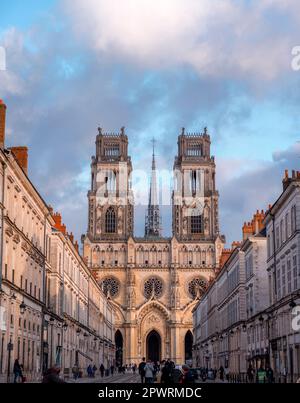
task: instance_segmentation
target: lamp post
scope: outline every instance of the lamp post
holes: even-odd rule
[[[54,318],[52,317],[50,317],[50,321],[49,319],[51,329],[50,334],[51,341],[50,344],[50,367],[52,367],[53,363],[53,334]]]

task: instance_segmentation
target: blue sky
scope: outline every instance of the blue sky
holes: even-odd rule
[[[249,220],[256,209],[264,209],[277,198],[281,190],[281,181],[284,168],[297,169],[299,164],[300,102],[300,72],[291,69],[291,49],[300,43],[300,4],[295,0],[234,1],[230,0],[165,0],[158,2],[147,0],[92,0],[30,1],[12,0],[1,5],[0,26],[0,45],[6,48],[7,71],[0,71],[0,98],[4,99],[8,107],[6,145],[28,145],[30,150],[29,173],[46,200],[62,213],[68,228],[78,236],[86,230],[87,206],[86,194],[89,184],[89,166],[98,125],[109,131],[117,131],[125,125],[129,140],[129,150],[135,168],[151,167],[150,139],[154,136],[157,140],[158,167],[171,169],[177,148],[177,137],[182,127],[191,132],[201,132],[206,125],[212,138],[212,153],[216,156],[217,170],[217,182],[220,193],[220,216],[221,230],[230,242],[241,237],[241,226],[245,220]],[[136,215],[136,235],[142,235],[144,223],[144,208],[139,208]],[[171,235],[170,209],[163,208],[164,235]]]

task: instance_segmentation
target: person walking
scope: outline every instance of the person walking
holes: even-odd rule
[[[194,377],[190,369],[187,365],[183,365],[182,368],[182,375],[180,381],[180,383],[184,384],[193,383],[195,382]]]
[[[145,381],[145,368],[146,364],[145,357],[143,357],[142,360],[142,362],[140,363],[138,368],[140,377],[141,377],[141,383],[143,384]]]
[[[254,377],[254,371],[252,365],[250,364],[247,370],[247,376],[249,383],[253,383]]]
[[[79,375],[79,369],[77,364],[74,364],[74,366],[72,368],[73,377],[75,381],[78,379]]]
[[[219,369],[220,380],[223,381],[224,381],[224,367],[221,365]]]
[[[110,368],[111,372],[112,377],[114,374],[114,365],[112,364]]]
[[[149,360],[148,360],[144,368],[145,374],[145,383],[153,383],[154,373],[154,368],[152,362]]]
[[[17,383],[17,379],[19,378],[23,381],[22,367],[21,366],[19,363],[18,359],[16,359],[14,363],[13,369],[14,377],[14,383]]]
[[[93,374],[94,379],[95,377],[95,376],[97,369],[96,365],[94,363],[93,369],[92,367]]]
[[[274,378],[274,374],[272,368],[269,366],[267,366],[266,370],[266,374],[267,382],[269,383],[273,383]]]
[[[100,365],[100,370],[101,378],[105,377],[104,376],[105,368],[103,364]]]
[[[260,383],[265,383],[266,381],[266,372],[262,366],[261,365],[257,372],[257,382]]]

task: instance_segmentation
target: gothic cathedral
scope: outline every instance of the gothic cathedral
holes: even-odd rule
[[[132,163],[128,151],[128,138],[123,127],[120,134],[103,133],[100,128],[96,140],[96,155],[92,157],[91,170],[91,188],[88,194],[89,205],[88,228],[87,233],[83,238],[84,256],[93,274],[114,306],[116,326],[116,365],[139,363],[144,356],[155,361],[169,358],[177,364],[188,362],[192,357],[193,334],[192,311],[204,290],[215,275],[225,241],[219,233],[218,206],[218,192],[215,187],[215,160],[210,154],[210,137],[205,128],[202,134],[186,134],[184,128],[178,138],[178,153],[175,159],[173,169],[174,186],[172,194],[172,237],[166,238],[161,236],[161,220],[159,207],[155,156],[153,151],[151,183],[149,193],[149,204],[146,212],[145,237],[139,238],[134,236],[134,199],[131,184]]]

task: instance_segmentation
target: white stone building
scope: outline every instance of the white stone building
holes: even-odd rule
[[[15,147],[8,149],[4,148],[6,105],[0,100],[0,289],[0,382],[9,382],[13,380],[12,371],[15,358],[23,365],[23,372],[28,381],[40,379],[43,370],[55,364],[60,365],[66,375],[70,375],[70,370],[76,362],[84,372],[89,363],[94,362],[98,368],[102,361],[106,367],[114,362],[114,319],[112,307],[84,262],[78,251],[78,246],[59,221],[60,215],[55,215],[32,184],[27,174],[27,147]]]
[[[281,380],[295,381],[300,375],[300,330],[292,327],[292,322],[300,302],[300,173],[293,171],[291,178],[286,170],[283,182],[283,192],[268,211],[265,219],[267,238],[267,269],[269,274],[270,306],[267,319],[270,339],[271,364],[275,371],[277,378]]]
[[[256,354],[256,341],[251,344],[248,336],[253,326],[253,322],[258,312],[266,307],[268,299],[268,288],[266,266],[265,262],[266,256],[266,237],[261,232],[264,213],[257,212],[254,216],[252,222],[243,225],[243,234],[244,240],[241,244],[235,243],[232,251],[214,280],[205,293],[193,311],[193,315],[195,342],[193,351],[194,365],[209,368],[227,368],[230,375],[245,377],[247,369]]]

